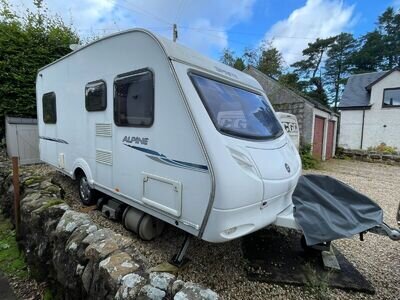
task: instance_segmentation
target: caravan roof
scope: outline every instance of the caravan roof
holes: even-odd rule
[[[83,51],[87,48],[95,44],[100,43],[105,40],[113,38],[117,36],[131,34],[135,34],[139,33],[146,34],[152,38],[163,50],[166,56],[175,61],[180,61],[216,74],[237,82],[249,86],[262,92],[262,88],[256,80],[251,76],[224,64],[211,59],[203,55],[198,52],[153,33],[144,29],[136,28],[123,31],[106,36],[87,44],[51,63],[39,69],[39,72],[54,64],[66,59],[71,56],[80,51]]]

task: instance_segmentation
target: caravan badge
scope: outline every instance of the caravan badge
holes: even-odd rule
[[[122,142],[130,143],[134,143],[138,144],[147,145],[149,139],[147,138],[136,137],[130,136],[125,136]]]

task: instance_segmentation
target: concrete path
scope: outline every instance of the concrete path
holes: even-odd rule
[[[16,298],[10,286],[6,277],[0,272],[0,291],[1,299],[4,300],[16,300]]]

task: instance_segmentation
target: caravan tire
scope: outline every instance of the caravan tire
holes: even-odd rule
[[[78,190],[80,199],[82,203],[86,206],[88,206],[96,204],[97,200],[97,191],[91,188],[87,179],[86,175],[82,174],[78,177]]]

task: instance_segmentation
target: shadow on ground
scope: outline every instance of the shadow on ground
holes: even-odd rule
[[[249,280],[254,281],[282,284],[303,285],[312,289],[324,289],[328,287],[339,288],[345,290],[362,292],[370,294],[375,294],[374,288],[362,275],[338,250],[334,248],[335,253],[342,271],[329,271],[324,269],[320,253],[307,253],[302,249],[300,241],[301,234],[294,230],[285,230],[274,228],[268,228],[247,236],[242,239],[243,255],[247,262],[247,276]]]

